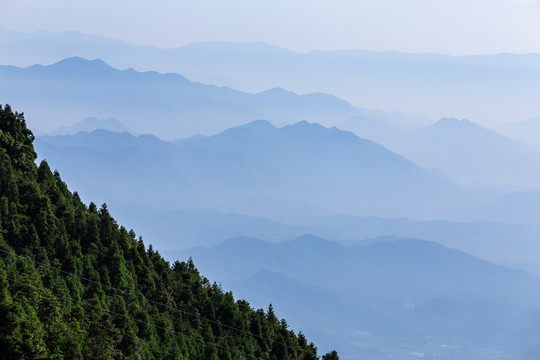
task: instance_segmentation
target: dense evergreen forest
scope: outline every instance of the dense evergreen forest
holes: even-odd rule
[[[99,209],[95,204],[85,205],[76,193],[71,193],[57,171],[52,172],[45,160],[37,167],[32,133],[26,126],[23,114],[14,112],[9,106],[0,107],[0,346],[2,359],[274,359],[318,359],[317,348],[300,333],[296,334],[288,328],[286,321],[277,319],[270,305],[267,311],[255,310],[244,300],[234,300],[233,295],[200,274],[191,260],[169,264],[150,244],[147,248],[134,232],[118,225],[104,204]],[[322,356],[323,360],[339,359],[334,351]]]

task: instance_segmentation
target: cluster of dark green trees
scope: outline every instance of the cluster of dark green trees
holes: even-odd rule
[[[24,116],[0,105],[0,358],[5,359],[254,359],[318,359],[316,347],[302,335],[289,330],[285,320],[278,320],[270,306],[267,312],[253,309],[245,300],[235,301],[231,293],[202,277],[191,261],[169,263],[132,232],[117,224],[104,205],[99,209],[93,204],[86,206],[76,193],[71,193],[56,171],[52,172],[45,160],[37,167],[32,132],[26,127]],[[337,353],[324,354],[323,359],[337,359]]]

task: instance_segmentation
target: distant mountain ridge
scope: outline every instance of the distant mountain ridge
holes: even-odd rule
[[[48,66],[36,65],[25,68],[9,66],[0,66],[0,95],[6,102],[24,105],[27,113],[40,112],[40,117],[36,117],[35,127],[42,128],[63,124],[71,123],[73,118],[98,117],[113,117],[120,120],[128,127],[140,133],[151,133],[170,140],[197,134],[210,135],[234,126],[259,118],[264,118],[281,125],[302,120],[330,123],[345,119],[357,113],[356,109],[346,102],[332,95],[317,93],[302,95],[276,88],[256,94],[250,94],[228,88],[192,82],[178,74],[162,74],[155,72],[138,72],[132,69],[122,70],[114,69],[98,59],[90,61],[77,57],[72,57]],[[59,107],[65,111],[59,112]]]
[[[409,54],[392,51],[380,52],[361,50],[316,51],[300,53],[261,43],[240,44],[215,42],[193,44],[171,49],[163,49],[147,46],[137,46],[112,39],[73,32],[60,33],[42,32],[31,34],[19,34],[5,31],[0,41],[4,50],[0,56],[0,63],[26,66],[37,63],[49,64],[70,56],[78,56],[91,59],[101,58],[115,67],[180,73],[194,80],[252,92],[258,92],[279,86],[300,93],[331,93],[350,102],[356,106],[422,115],[431,119],[449,116],[468,119],[485,124],[494,121],[499,124],[504,122],[529,119],[540,115],[532,100],[540,91],[540,54],[506,54],[463,56],[451,56],[439,54]],[[100,114],[88,114],[85,116],[96,116]]]
[[[540,279],[519,271],[494,265],[461,252],[431,242],[414,239],[401,239],[347,247],[313,235],[306,234],[295,239],[273,244],[249,237],[236,237],[211,248],[199,247],[167,254],[172,257],[189,253],[211,277],[220,276],[223,282],[239,293],[261,302],[272,297],[275,309],[282,309],[292,323],[301,319],[311,319],[309,331],[317,336],[318,343],[338,343],[344,356],[354,359],[362,359],[367,356],[365,347],[378,348],[380,358],[406,359],[403,349],[412,343],[418,352],[427,352],[430,346],[451,343],[459,346],[461,356],[474,357],[475,347],[498,348],[519,357],[528,358],[516,342],[524,333],[523,311],[534,308],[534,298],[540,296],[540,291],[536,287]],[[328,317],[318,316],[329,303],[333,304]],[[442,355],[451,358],[458,355],[445,348]],[[534,320],[529,319],[529,337],[533,334]],[[477,353],[477,359],[491,359],[488,354]],[[309,302],[297,301],[310,298]],[[479,305],[484,311],[477,311]]]
[[[50,132],[42,134],[35,134],[38,135],[45,135],[49,136],[60,135],[73,135],[79,132],[91,132],[95,130],[100,129],[109,131],[114,132],[127,132],[135,136],[139,135],[125,126],[119,121],[113,118],[102,119],[98,119],[91,117],[89,117],[74,124],[70,126],[64,126],[56,129]]]
[[[421,219],[432,220],[449,216],[466,221],[480,219],[521,224],[538,224],[535,208],[531,208],[534,198],[492,189],[463,189],[436,173],[419,168],[411,162],[372,142],[343,131],[305,122],[278,128],[263,119],[227,130],[214,136],[170,142],[148,135],[135,137],[125,133],[113,133],[102,130],[68,136],[45,136],[36,138],[36,147],[52,166],[61,170],[74,187],[96,201],[106,201],[124,210],[118,212],[124,223],[133,223],[160,238],[167,238],[166,249],[184,248],[195,238],[203,244],[211,244],[236,235],[261,236],[265,239],[284,239],[287,235],[316,230],[317,234],[343,240],[358,240],[370,237],[403,235],[436,240],[498,262],[536,262],[524,249],[536,248],[534,237],[540,232],[533,226],[485,223],[416,222],[404,219],[375,219],[376,215],[393,218],[410,217],[415,210]],[[159,231],[147,225],[152,222],[160,222],[162,218],[175,222],[186,222],[184,231],[176,232],[164,224]],[[505,251],[513,232],[517,232],[513,252]],[[132,194],[137,194],[137,203],[133,203]],[[445,229],[443,233],[437,233],[438,226]],[[350,213],[369,217],[351,217]],[[483,235],[477,240],[472,233]],[[426,196],[420,203],[418,195]],[[506,206],[510,211],[499,211]],[[213,221],[205,221],[204,215]]]
[[[304,216],[317,208],[330,212],[396,216],[432,216],[441,211],[450,216],[457,216],[452,211],[453,205],[457,208],[473,201],[470,195],[447,179],[417,166],[412,162],[369,140],[359,138],[354,134],[304,121],[278,128],[265,121],[260,120],[232,128],[213,136],[172,143],[147,136],[135,138],[126,133],[120,134],[101,131],[61,137],[39,137],[35,143],[42,155],[64,172],[74,186],[83,186],[88,194],[108,193],[111,199],[121,200],[129,193],[146,189],[139,202],[161,208],[189,208],[273,217]],[[102,173],[103,177],[90,182],[91,173]],[[70,167],[76,161],[74,157],[83,160],[84,166]],[[449,206],[442,210],[438,204],[444,200]],[[150,188],[143,184],[151,181],[156,184]],[[111,184],[125,183],[115,190]]]
[[[491,183],[518,186],[538,187],[538,180],[540,176],[540,154],[523,143],[509,139],[494,131],[486,129],[471,121],[452,118],[444,118],[433,124],[417,130],[402,137],[402,141],[398,141],[390,148],[408,157],[422,166],[428,168],[437,168],[460,182],[478,183],[482,182],[487,184]]]
[[[540,176],[540,153],[534,148],[522,142],[511,139],[466,119],[444,118],[430,125],[410,130],[406,130],[398,124],[393,125],[384,119],[371,118],[362,116],[355,116],[338,125],[339,128],[351,131],[360,136],[376,141],[393,151],[405,156],[425,168],[438,169],[451,178],[461,183],[470,184],[488,184],[518,188],[523,187],[538,188]]]

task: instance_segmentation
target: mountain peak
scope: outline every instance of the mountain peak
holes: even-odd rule
[[[363,142],[367,140],[360,138],[351,132],[342,130],[336,127],[328,128],[318,123],[311,123],[305,120],[298,121],[299,122],[285,126],[279,129],[288,133],[301,135],[304,136],[309,134],[309,136],[329,136],[333,138],[339,138],[345,140],[345,139],[352,140],[359,140]]]
[[[477,124],[466,119],[462,119],[462,120],[455,118],[442,118],[434,124],[432,125],[437,126],[454,126],[452,127],[461,126],[469,126],[480,127]]]
[[[283,95],[290,94],[297,95],[295,92],[286,90],[280,87],[275,87],[261,92],[255,95]]]
[[[318,123],[311,123],[305,120],[301,120],[293,124],[287,125],[282,128],[297,129],[309,129],[307,128],[322,130],[329,130],[329,129],[323,126]]]
[[[230,128],[214,136],[215,137],[220,137],[233,135],[234,137],[241,136],[245,136],[250,137],[254,135],[260,135],[267,134],[277,129],[268,121],[260,119],[245,124]]]
[[[309,250],[312,251],[318,251],[323,252],[329,255],[339,250],[342,246],[335,242],[316,236],[312,234],[307,233],[293,240],[284,243],[288,248],[305,251]]]
[[[239,128],[248,129],[256,133],[265,133],[269,131],[273,131],[277,128],[273,125],[267,120],[262,119],[258,119],[246,124],[239,126]]]
[[[61,68],[71,70],[79,70],[82,68],[86,69],[99,70],[107,70],[112,68],[102,60],[98,58],[91,60],[76,56],[72,57],[66,58],[55,63],[50,66],[56,68]]]
[[[302,235],[291,241],[289,242],[293,243],[302,244],[308,244],[306,245],[317,243],[322,244],[333,243],[330,241],[310,233],[305,233],[307,234]]]
[[[418,133],[443,133],[447,135],[447,132],[470,133],[477,133],[481,132],[484,133],[490,131],[471,121],[465,119],[449,118],[442,118],[433,124],[417,130]]]
[[[89,133],[97,129],[102,129],[107,130],[113,132],[128,132],[132,134],[136,134],[121,123],[121,122],[114,118],[101,119],[97,119],[94,117],[89,117],[84,119],[69,126],[64,126],[50,132],[46,135],[62,135],[75,134],[81,132],[81,131]]]

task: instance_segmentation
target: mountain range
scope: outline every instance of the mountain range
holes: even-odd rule
[[[534,330],[537,326],[538,306],[535,301],[540,295],[537,278],[522,272],[494,265],[461,252],[430,242],[412,239],[382,240],[348,247],[311,235],[305,235],[296,239],[274,244],[252,238],[238,237],[211,248],[200,247],[166,254],[171,258],[190,256],[211,279],[218,279],[236,293],[251,299],[256,304],[265,304],[271,299],[274,308],[286,314],[290,325],[300,321],[306,326],[305,331],[321,344],[336,344],[345,358],[362,359],[375,352],[378,359],[407,359],[411,352],[423,353],[429,358],[455,358],[502,359],[513,356],[525,359],[528,351],[535,350]]]
[[[162,74],[155,72],[138,72],[132,69],[117,70],[98,59],[90,61],[75,56],[48,66],[35,65],[25,68],[10,66],[0,66],[0,96],[5,102],[26,108],[25,112],[35,118],[33,126],[42,132],[50,131],[60,126],[73,125],[73,119],[82,119],[90,116],[101,118],[114,117],[136,132],[153,134],[169,140],[191,136],[199,133],[209,135],[258,118],[264,118],[281,125],[304,120],[326,123],[343,120],[357,113],[356,109],[346,102],[331,95],[316,93],[302,95],[276,88],[253,94],[216,86],[193,82],[178,74]]]
[[[135,136],[139,135],[122,124],[121,122],[114,118],[100,119],[89,117],[73,124],[69,126],[63,126],[61,127],[46,133],[37,133],[34,135],[73,135],[80,132],[91,132],[98,129],[105,130],[113,132],[127,132]]]
[[[376,216],[407,216],[420,218],[455,217],[477,201],[476,206],[492,198],[477,198],[438,173],[422,169],[410,161],[371,141],[359,138],[351,133],[304,122],[277,128],[266,121],[256,121],[242,126],[231,128],[214,136],[187,141],[166,142],[150,135],[134,137],[126,133],[114,133],[101,130],[68,136],[41,136],[35,143],[39,151],[52,165],[62,170],[71,183],[88,196],[123,201],[138,192],[137,203],[164,209],[187,209],[220,211],[282,219],[336,213]],[[439,203],[446,203],[446,208],[440,208]]]
[[[440,170],[454,180],[464,184],[476,184],[495,185],[518,188],[538,188],[540,183],[540,155],[536,149],[522,142],[510,139],[497,132],[485,128],[471,121],[452,118],[444,118],[432,124],[408,131],[384,121],[364,116],[354,116],[342,123],[337,125],[340,129],[351,131],[358,135],[380,143],[395,152],[405,156],[424,168]]]
[[[39,136],[35,140],[22,115],[0,106],[0,252],[1,344],[9,358],[20,358],[27,348],[40,357],[97,357],[103,349],[117,357],[236,358],[236,352],[247,357],[316,359],[317,348],[307,342],[304,333],[323,349],[336,348],[343,359],[397,359],[530,360],[539,358],[540,276],[540,163],[535,132],[538,128],[536,98],[540,88],[540,55],[455,56],[350,50],[299,53],[266,44],[198,43],[171,49],[137,46],[111,39],[72,32],[20,34],[0,29],[0,74],[0,101],[24,108]],[[173,317],[167,304],[186,310]],[[512,121],[490,130],[480,125]],[[79,299],[88,300],[93,309],[84,311]],[[222,286],[249,300],[236,300]],[[279,322],[274,309],[288,318]],[[304,332],[296,335],[288,326]]]
[[[229,128],[259,118],[264,118],[279,126],[307,119],[354,132],[361,137],[373,140],[427,168],[439,170],[459,182],[467,184],[491,184],[520,190],[524,187],[538,188],[540,177],[540,157],[534,149],[467,120],[444,118],[432,124],[426,119],[372,110],[359,109],[334,96],[319,93],[302,95],[276,88],[256,94],[245,93],[228,88],[194,83],[178,74],[140,73],[133,70],[116,70],[100,60],[88,61],[81,58],[69,58],[49,66],[34,65],[23,69],[10,66],[0,66],[0,94],[6,102],[24,106],[31,116],[35,110],[40,113],[33,126],[37,128],[56,126],[42,131],[54,134],[65,133],[74,120],[94,116],[106,118],[112,116],[123,121],[125,129],[115,125],[84,124],[79,130],[89,130],[99,127],[107,127],[114,131],[129,130],[133,133],[150,133],[169,140],[188,138],[197,134],[212,135]]]
[[[278,128],[265,121],[255,121],[223,132],[214,136],[167,142],[150,135],[136,136],[102,130],[65,136],[39,136],[35,142],[36,149],[53,167],[61,170],[65,177],[86,201],[107,202],[123,223],[138,227],[143,235],[155,241],[165,250],[188,248],[195,245],[214,245],[230,237],[248,235],[271,241],[283,241],[307,232],[342,241],[354,241],[382,237],[415,237],[439,242],[500,264],[507,264],[538,273],[540,266],[531,249],[539,248],[536,239],[540,236],[534,192],[525,193],[463,188],[436,172],[428,171],[377,144],[343,131],[305,122]],[[446,219],[493,221],[457,222],[438,220]],[[418,220],[409,219],[416,212]]]
[[[281,87],[303,94],[316,92],[331,93],[357,106],[422,115],[432,119],[447,117],[466,118],[483,124],[522,121],[539,116],[535,101],[539,92],[540,76],[539,54],[506,54],[463,56],[453,56],[438,54],[412,54],[396,52],[380,52],[363,50],[315,51],[300,53],[262,43],[239,44],[219,42],[197,43],[171,49],[132,45],[113,39],[72,32],[57,33],[44,31],[30,34],[15,33],[3,30],[0,35],[0,43],[4,50],[0,56],[0,63],[26,66],[38,63],[49,64],[71,56],[78,56],[90,59],[100,58],[118,68],[132,67],[141,71],[153,70],[180,73],[195,81],[219,85],[256,93],[272,88]],[[85,114],[84,116],[113,116],[114,114]]]

